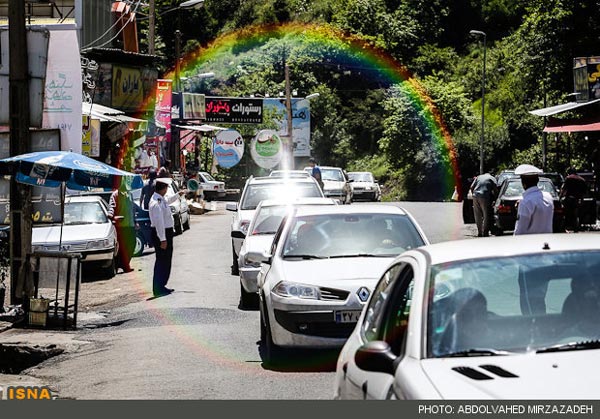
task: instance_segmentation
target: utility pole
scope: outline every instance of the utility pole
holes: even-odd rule
[[[23,0],[9,0],[9,39],[10,49],[9,54],[10,60],[9,79],[10,139],[10,155],[14,156],[28,152],[30,147],[30,136],[29,132],[30,120],[28,55],[25,7]],[[31,190],[29,186],[16,182],[15,176],[11,176],[10,193],[10,216],[11,224],[10,228],[11,278],[11,304],[22,302],[23,298],[34,295],[26,279],[27,272],[25,268],[27,256],[31,251],[31,231],[32,227],[31,208]]]
[[[155,8],[156,10],[155,3],[156,0],[149,0],[149,21],[148,44],[148,55],[154,55],[155,51]]]
[[[284,66],[285,72],[285,90],[286,100],[287,122],[287,126],[288,138],[285,144],[284,149],[284,157],[287,161],[288,166],[287,169],[292,170],[294,169],[293,144],[293,119],[291,99],[291,92],[289,71],[289,67],[286,62]]]

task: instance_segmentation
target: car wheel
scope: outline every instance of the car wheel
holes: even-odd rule
[[[111,261],[110,265],[106,268],[104,268],[104,276],[108,279],[113,278],[116,274],[116,260],[114,257]]]
[[[137,234],[136,235],[136,239],[134,251],[133,256],[138,257],[142,255],[143,254],[144,246],[145,244],[143,239]]]
[[[239,275],[239,268],[237,258],[234,247],[233,242],[232,243],[232,260],[231,275]]]
[[[175,216],[174,226],[174,230],[176,235],[182,234],[183,232],[181,215],[179,214],[176,218]]]
[[[261,333],[261,342],[262,346],[263,362],[268,365],[273,365],[278,361],[280,354],[280,349],[273,341],[265,303],[263,303],[260,311]]]
[[[259,302],[259,298],[257,293],[251,293],[246,291],[240,281],[240,308],[245,309],[257,309]]]
[[[190,229],[190,221],[189,216],[188,214],[188,218],[184,224],[183,222],[183,230],[186,231]]]

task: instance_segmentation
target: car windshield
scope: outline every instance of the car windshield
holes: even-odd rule
[[[373,178],[371,174],[369,173],[349,173],[348,176],[350,179],[355,181],[356,182],[373,182]]]
[[[509,181],[505,190],[502,195],[505,197],[522,197],[524,190],[520,179],[516,179]],[[541,190],[547,192],[551,194],[553,198],[557,198],[557,193],[555,188],[551,181],[543,179],[539,181],[538,186]]]
[[[299,183],[284,183],[280,182],[278,183],[258,184],[248,185],[243,197],[241,208],[243,210],[254,210],[261,201],[268,199],[288,199],[292,200],[296,198],[305,197],[324,197],[317,184],[313,182]]]
[[[351,257],[364,256],[379,256],[384,257],[397,255],[408,249],[418,247],[424,244],[423,240],[411,220],[405,215],[393,214],[357,213],[355,214],[326,214],[296,217],[293,221],[284,245],[282,256],[286,258],[291,258],[305,256],[315,256],[321,258]]]
[[[67,225],[95,224],[108,222],[107,217],[99,202],[69,202],[65,204],[64,213],[64,224]]]
[[[600,335],[600,276],[596,275],[600,267],[600,251],[577,251],[576,252],[540,253],[514,257],[504,257],[456,262],[433,266],[431,270],[428,310],[428,353],[430,357],[443,357],[467,353],[485,353],[543,351],[566,344],[597,340]]]
[[[320,168],[321,172],[322,180],[327,181],[334,181],[343,182],[344,178],[341,170],[339,169],[328,169]]]
[[[255,217],[254,223],[251,229],[250,235],[256,235],[275,234],[277,231],[284,216],[289,207],[284,205],[262,207]]]
[[[211,181],[215,181],[215,180],[209,173],[203,172],[202,171],[201,175],[204,179],[204,180],[209,182]]]

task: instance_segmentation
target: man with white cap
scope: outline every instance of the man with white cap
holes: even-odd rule
[[[156,258],[154,267],[153,286],[153,292],[155,297],[166,295],[172,292],[172,289],[166,287],[170,275],[173,251],[174,222],[169,205],[179,199],[179,195],[183,195],[186,191],[182,190],[177,194],[167,197],[165,196],[168,190],[168,186],[174,181],[170,178],[157,178],[155,185],[155,191],[150,201],[149,208],[149,213],[152,229],[152,237]]]
[[[539,175],[543,172],[535,166],[525,164],[518,166],[515,170],[515,175],[519,175],[524,189],[523,198],[518,204],[518,212],[514,235],[552,233],[553,229],[553,219],[554,205],[552,196],[547,192],[540,190],[538,186],[539,179]]]

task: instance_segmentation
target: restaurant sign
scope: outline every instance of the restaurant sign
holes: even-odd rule
[[[250,98],[206,97],[206,122],[212,123],[259,124],[263,122],[263,103],[262,99]]]

